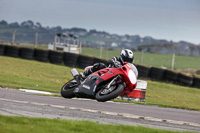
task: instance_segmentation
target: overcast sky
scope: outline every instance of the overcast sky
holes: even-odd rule
[[[40,22],[44,26],[60,26],[64,28],[70,28],[75,27],[84,28],[88,30],[93,29],[100,31],[105,31],[110,33],[114,33],[122,35],[126,34],[133,35],[139,35],[142,37],[147,36],[151,36],[157,39],[164,39],[176,41],[184,40],[190,42],[197,44],[200,44],[200,0],[0,0],[0,20],[5,20],[10,23],[13,22],[18,22],[20,23],[27,20],[31,20],[36,23],[36,22]]]

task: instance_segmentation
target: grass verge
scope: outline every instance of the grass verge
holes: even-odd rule
[[[59,93],[62,86],[65,82],[69,81],[72,77],[70,72],[71,68],[60,65],[56,65],[34,61],[26,60],[18,58],[14,58],[2,56],[0,56],[0,87],[6,87],[20,89],[18,88],[28,89],[32,89]],[[181,108],[200,111],[200,89],[181,86],[176,85],[167,83],[151,81],[148,80],[148,85],[146,95],[146,102],[142,104],[156,105],[164,107],[170,107]],[[84,70],[78,69],[79,72]]]
[[[175,133],[175,131],[171,131],[156,129],[149,128],[138,126],[134,126],[116,125],[112,125],[108,124],[108,125],[87,121],[82,121],[62,120],[56,119],[36,118],[19,117],[15,116],[4,116],[0,115],[0,132],[3,133],[54,133],[95,133],[100,133],[104,132],[109,133],[131,133],[135,132],[140,133],[158,133],[156,132],[163,133]]]

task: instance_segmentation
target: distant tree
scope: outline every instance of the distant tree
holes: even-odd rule
[[[82,28],[78,28],[74,27],[75,28],[71,28],[70,31],[79,32],[87,32],[87,30]]]
[[[25,28],[33,28],[34,26],[34,22],[33,22],[30,20],[26,21],[25,21],[21,23],[21,26]]]
[[[134,43],[138,45],[139,44],[141,44],[142,39],[139,35],[135,35],[134,38]]]
[[[125,35],[126,39],[129,39],[130,37],[130,35],[126,35],[128,34]]]
[[[42,25],[38,22],[36,22],[36,27],[38,28],[42,28]]]
[[[94,29],[89,31],[92,35],[92,33],[96,33],[98,32]]]
[[[31,28],[34,26],[34,22],[30,20],[28,20],[27,23]]]
[[[16,22],[12,22],[14,23],[10,23],[9,26],[13,28],[19,28],[21,26]]]
[[[1,20],[3,21],[0,21],[0,25],[8,25],[8,24],[5,20]]]
[[[62,27],[61,26],[57,26],[56,28],[57,32],[62,33]]]

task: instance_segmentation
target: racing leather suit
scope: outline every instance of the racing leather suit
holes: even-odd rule
[[[88,69],[84,72],[83,73],[84,76],[87,76],[99,70],[108,67],[106,66],[110,67],[114,67],[117,68],[123,66],[121,65],[125,65],[120,62],[120,58],[118,57],[114,57],[108,60],[106,65],[103,63],[96,63],[93,65],[94,66]],[[136,67],[135,66],[135,70],[133,70],[136,75],[137,76],[138,76],[138,72]]]

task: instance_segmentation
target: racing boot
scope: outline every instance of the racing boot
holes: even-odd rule
[[[74,68],[71,70],[71,73],[75,80],[76,80],[79,85],[80,83],[80,75],[77,70],[78,69]]]

